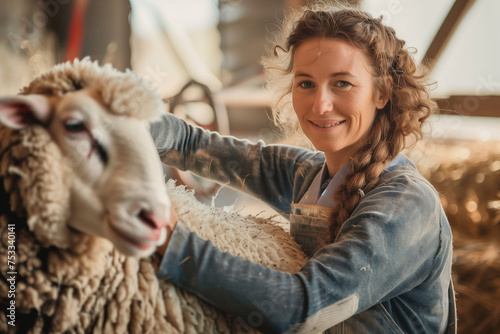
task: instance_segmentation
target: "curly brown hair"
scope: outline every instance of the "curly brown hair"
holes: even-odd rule
[[[276,98],[272,106],[274,120],[287,134],[301,132],[297,119],[293,114],[292,100],[293,62],[294,50],[305,41],[314,38],[337,38],[348,42],[360,49],[371,61],[374,83],[383,95],[391,97],[383,109],[378,110],[364,146],[353,155],[348,163],[350,169],[345,182],[334,194],[336,205],[330,218],[328,241],[333,241],[343,223],[348,219],[359,203],[363,193],[367,193],[377,185],[380,175],[387,166],[409,143],[408,138],[414,142],[422,137],[422,127],[425,121],[437,107],[427,91],[428,84],[425,80],[425,69],[417,67],[410,53],[405,47],[405,41],[397,38],[394,29],[384,25],[381,18],[375,18],[368,14],[357,9],[347,7],[329,6],[324,4],[291,12],[285,21],[281,33],[271,55],[262,61],[268,78],[266,86]]]

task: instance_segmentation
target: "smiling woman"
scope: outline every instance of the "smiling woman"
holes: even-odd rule
[[[268,86],[274,94],[273,113],[277,123],[290,131],[302,131],[315,147],[316,151],[291,146],[254,143],[189,126],[173,115],[167,115],[151,128],[162,162],[229,185],[259,198],[290,219],[290,233],[311,259],[297,273],[291,274],[269,269],[222,252],[187,229],[181,221],[169,223],[173,232],[164,252],[160,275],[241,319],[251,319],[266,306],[266,316],[254,325],[262,332],[317,333],[328,330],[337,333],[452,333],[456,330],[454,290],[451,281],[452,235],[437,192],[419,173],[412,161],[400,153],[410,140],[420,139],[424,122],[436,108],[427,91],[424,76],[420,75],[411,56],[393,30],[369,15],[356,9],[320,6],[291,13],[275,46],[272,55],[263,61],[269,78]]]

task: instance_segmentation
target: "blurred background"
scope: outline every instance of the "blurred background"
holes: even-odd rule
[[[280,135],[270,119],[269,99],[262,86],[264,81],[260,59],[269,49],[273,35],[288,10],[315,2],[300,0],[0,0],[0,96],[15,94],[34,77],[60,62],[88,56],[102,63],[109,63],[121,70],[132,69],[166,100],[165,111],[174,113],[197,125],[226,134],[274,143],[288,141]],[[440,113],[432,116],[427,137],[407,153],[440,193],[442,202],[455,233],[456,256],[454,266],[455,283],[459,298],[459,333],[500,333],[500,252],[498,248],[500,215],[500,49],[500,1],[494,0],[344,0],[378,17],[382,16],[385,23],[393,27],[414,51],[415,60],[431,68],[432,96],[441,108]],[[261,203],[186,173],[166,168],[167,176],[194,189],[200,199],[221,206],[231,206],[242,213],[271,215],[276,213]]]

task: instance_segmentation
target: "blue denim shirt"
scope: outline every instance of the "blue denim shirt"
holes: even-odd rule
[[[316,252],[298,273],[293,274],[280,272],[220,251],[209,242],[200,238],[179,221],[160,265],[159,278],[165,278],[223,310],[236,316],[242,327],[249,326],[266,333],[315,333],[327,330],[332,333],[444,333],[447,329],[449,314],[454,315],[454,308],[449,305],[450,298],[452,239],[451,230],[435,190],[418,172],[412,164],[401,164],[383,172],[378,186],[364,196],[350,218],[343,224],[335,241]],[[324,154],[297,147],[273,145],[227,137],[190,126],[171,115],[167,115],[152,125],[151,131],[161,158],[166,164],[207,177],[254,195],[285,215],[290,214],[290,206],[302,198],[325,163]]]

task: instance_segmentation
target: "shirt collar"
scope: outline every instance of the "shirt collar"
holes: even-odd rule
[[[320,195],[320,190],[322,182],[324,182],[325,178],[328,174],[327,165],[325,163],[314,179],[309,188],[299,202],[303,204],[316,204],[332,208],[336,206],[336,203],[333,195],[340,185],[344,183],[346,175],[349,173],[348,164],[345,164],[330,181],[328,185]],[[389,163],[385,170],[390,170],[399,166],[408,166],[416,169],[416,167],[412,161],[403,154],[399,154],[396,158]]]

